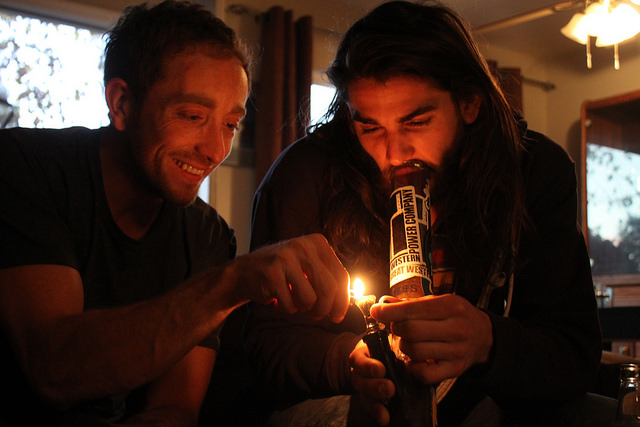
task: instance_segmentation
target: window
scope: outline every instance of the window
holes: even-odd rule
[[[101,32],[75,26],[52,22],[0,9],[0,126],[5,127],[17,126],[58,128],[72,126],[83,126],[94,128],[108,124],[108,114],[102,86],[104,41]]]
[[[319,84],[312,84],[311,87],[310,110],[311,116],[310,123],[311,125],[315,124],[323,117],[332,101],[335,94],[335,90],[333,87]]]
[[[593,260],[592,270],[594,275],[631,274],[640,273],[640,216],[640,154],[597,144],[586,143],[587,213],[590,253]]]

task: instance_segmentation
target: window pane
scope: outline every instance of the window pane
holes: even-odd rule
[[[636,274],[640,272],[640,154],[595,144],[587,143],[586,171],[587,175],[587,214],[590,254],[593,261],[592,271],[594,275],[625,274]]]
[[[13,126],[58,128],[77,125],[95,128],[109,123],[102,85],[104,40],[101,33],[84,28],[61,24],[0,10],[0,99],[6,100],[10,106],[0,110],[0,125]]]
[[[317,123],[319,119],[321,119],[327,111],[330,104],[333,99],[336,90],[330,86],[315,84],[311,84],[311,95],[310,103],[311,117],[310,124],[313,125]]]

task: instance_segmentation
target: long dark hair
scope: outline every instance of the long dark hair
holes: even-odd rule
[[[434,198],[451,248],[452,261],[457,268],[456,287],[473,293],[488,275],[497,258],[506,259],[505,269],[512,270],[514,256],[524,219],[523,194],[520,172],[521,135],[516,117],[499,88],[466,25],[452,10],[436,2],[420,4],[401,1],[392,1],[381,5],[359,20],[348,30],[327,73],[336,90],[336,96],[329,110],[330,121],[311,133],[329,132],[337,153],[343,153],[330,178],[331,190],[327,197],[326,234],[339,252],[358,235],[362,245],[388,234],[386,222],[380,215],[384,187],[379,173],[372,172],[372,159],[368,159],[349,130],[348,91],[350,83],[361,78],[372,78],[382,81],[395,76],[408,76],[424,79],[451,93],[454,102],[469,100],[471,96],[481,96],[481,110],[475,122],[464,127],[463,134],[446,160]],[[359,198],[359,209],[343,205],[356,203],[349,198],[354,195]],[[377,257],[385,249],[373,247]],[[354,221],[356,214],[369,219]]]

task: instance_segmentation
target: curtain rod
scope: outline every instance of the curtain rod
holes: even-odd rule
[[[541,87],[543,90],[548,91],[554,90],[556,87],[555,83],[547,82],[523,76],[521,76],[523,83],[527,83],[532,85]]]

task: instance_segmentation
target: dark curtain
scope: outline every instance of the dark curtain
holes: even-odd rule
[[[262,51],[259,78],[256,86],[255,153],[255,178],[258,185],[271,164],[283,149],[297,139],[303,136],[309,121],[309,105],[312,63],[312,16],[303,16],[294,22],[292,11],[285,11],[281,6],[275,6],[265,13],[262,32]]]
[[[522,97],[522,77],[520,68],[499,67],[496,61],[489,60],[488,62],[491,72],[498,82],[509,104],[517,111],[522,114],[523,110]]]

